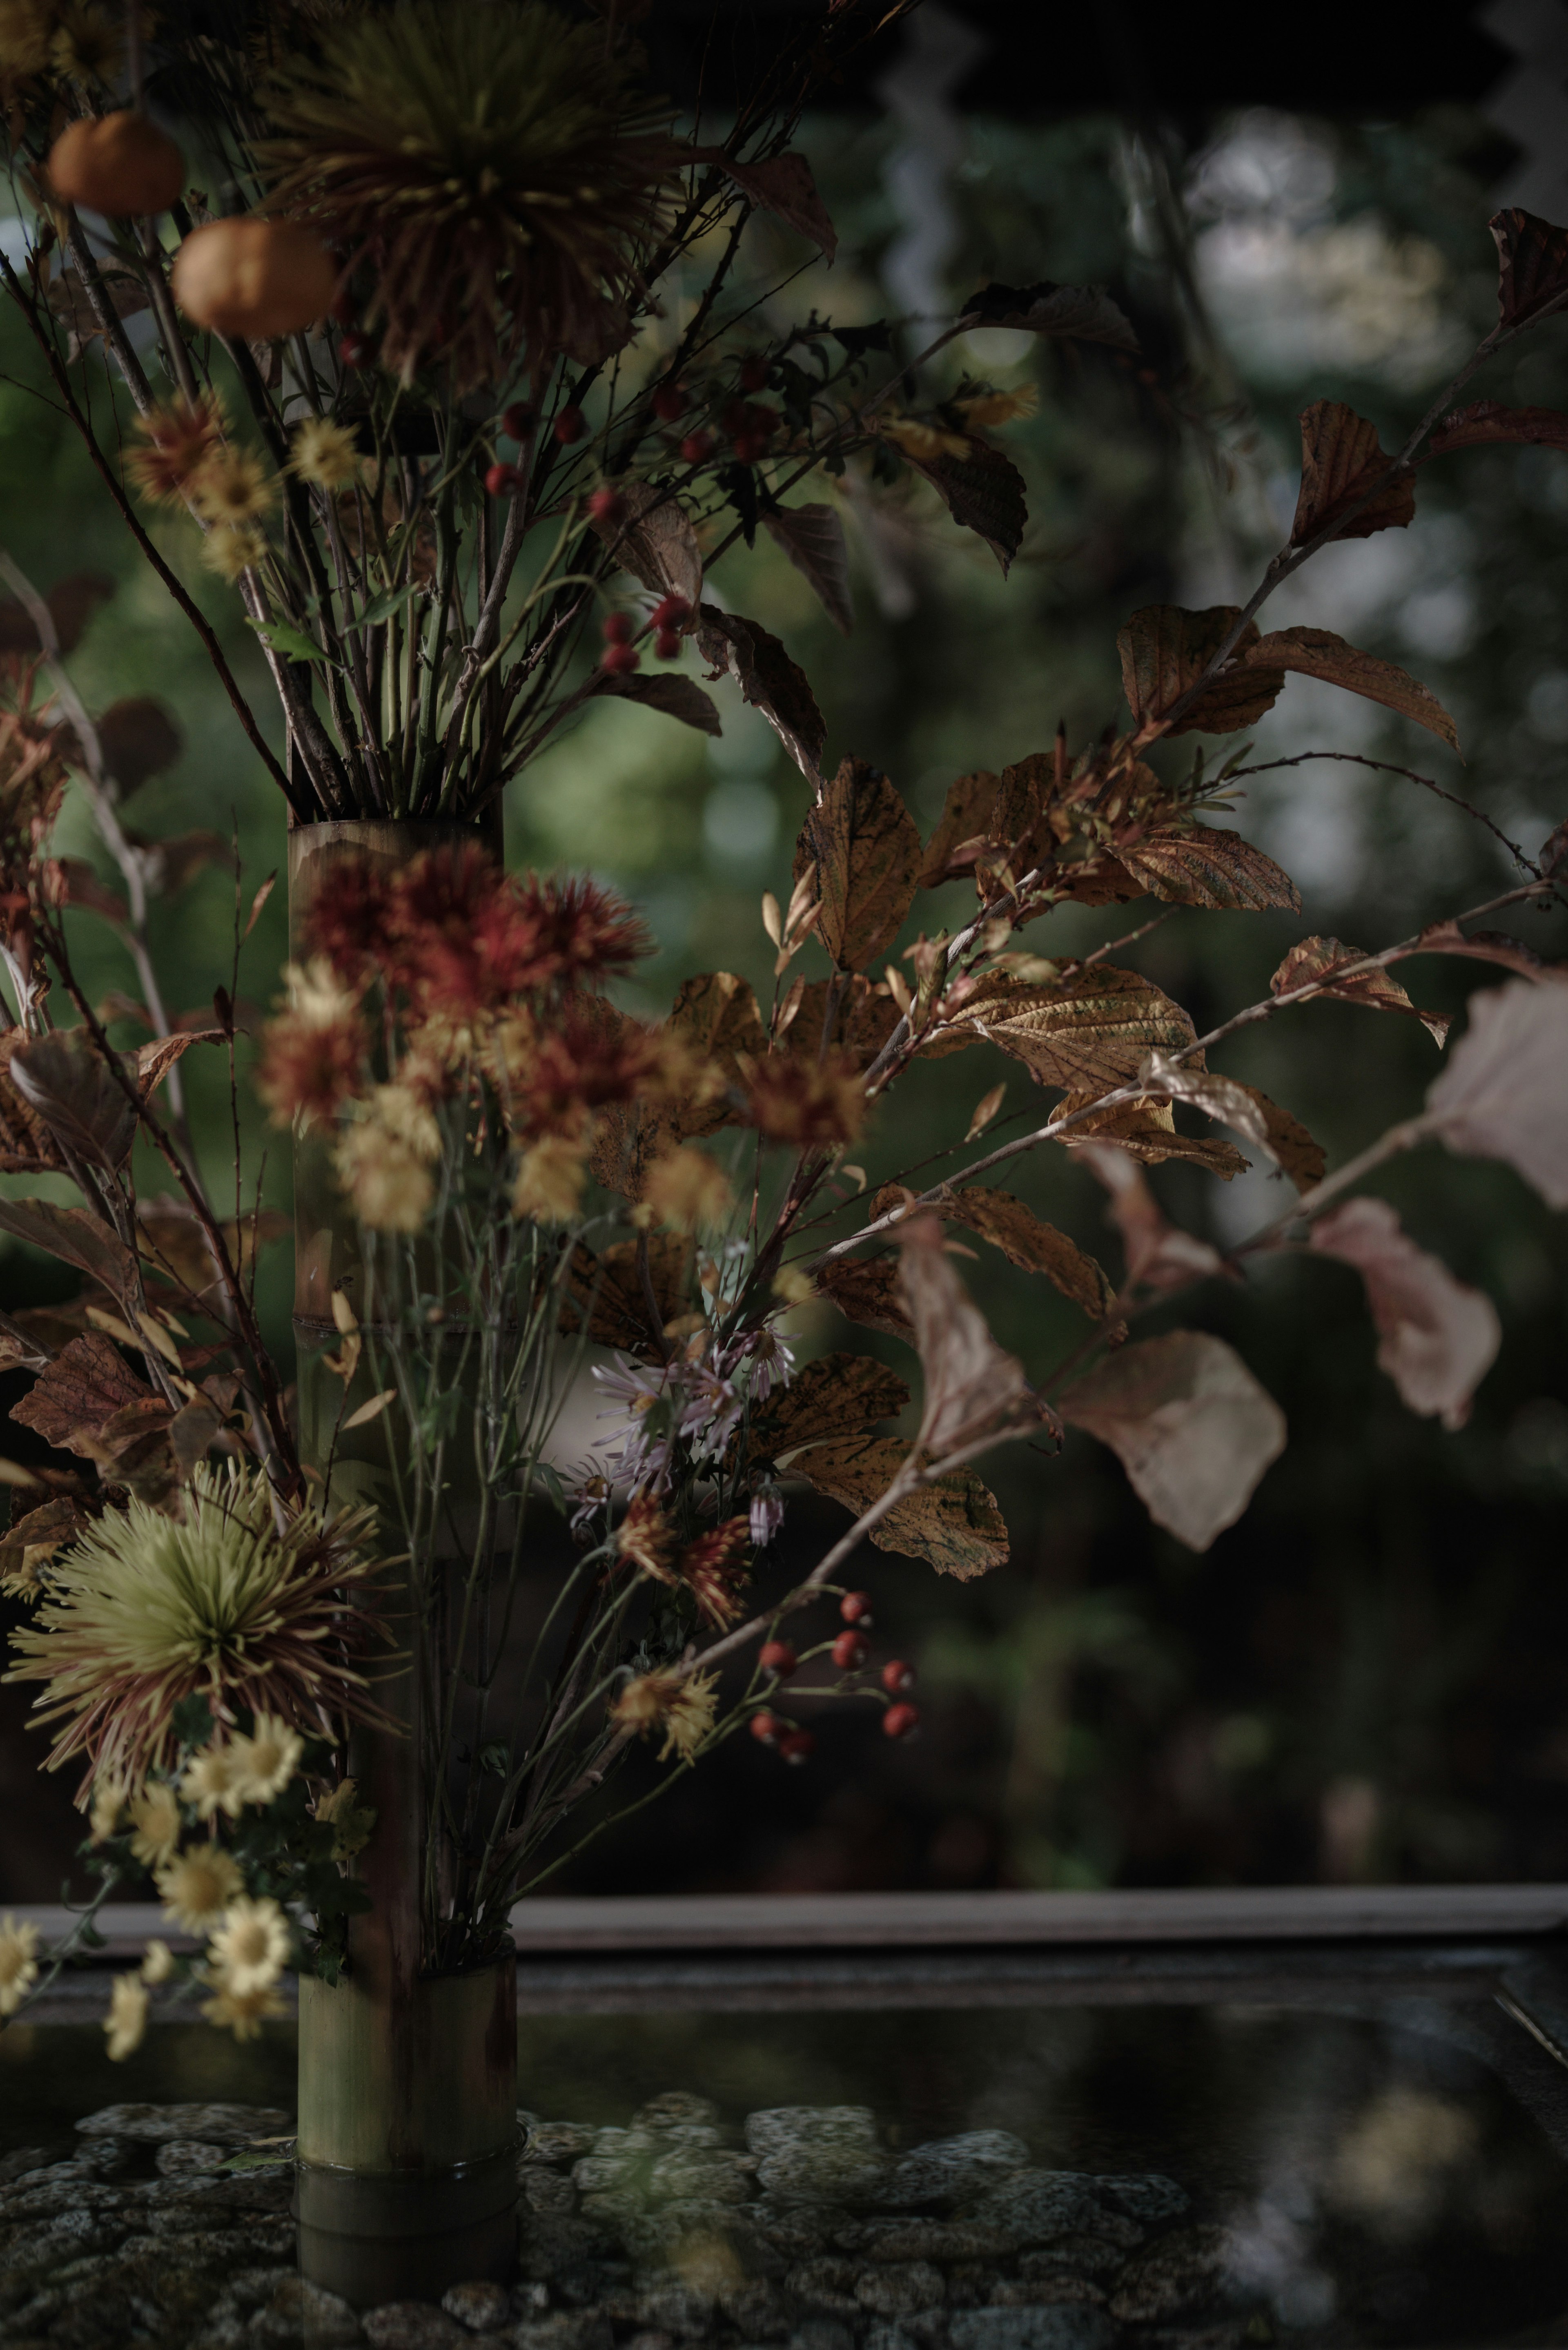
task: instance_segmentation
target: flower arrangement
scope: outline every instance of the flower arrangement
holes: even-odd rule
[[[192,1048],[236,1055],[233,975],[204,1033],[164,1017],[146,914],[155,866],[115,813],[125,775],[166,754],[146,707],[88,717],[69,681],[68,601],[9,573],[37,650],[5,658],[0,736],[3,1168],[67,1177],[79,1204],[0,1200],[0,1224],[82,1274],[71,1315],[0,1323],[6,1358],[36,1375],[16,1417],[82,1467],[12,1468],[5,1584],[34,1603],[12,1674],[39,1683],[56,1763],[80,1758],[102,1892],[143,1871],[205,1957],[178,1964],[161,1943],[114,1989],[110,2053],[133,2047],[161,1984],[244,2036],[272,2014],[285,1963],[351,1978],[385,1813],[355,1762],[401,1740],[417,1865],[402,1883],[424,1974],[476,1969],[510,1946],[511,1907],[607,1815],[591,1802],[643,1741],[666,1787],[741,1732],[804,1761],[813,1702],[865,1700],[894,1739],[918,1727],[907,1663],[871,1660],[868,1607],[846,1575],[867,1539],[963,1579],[1006,1561],[1007,1529],[973,1462],[1004,1439],[1054,1452],[1070,1425],[1109,1445],[1156,1520],[1199,1552],[1238,1517],[1286,1438],[1282,1413],[1231,1347],[1198,1329],[1133,1336],[1139,1315],[1283,1248],[1339,1258],[1362,1273],[1385,1366],[1412,1409],[1457,1426],[1500,1341],[1495,1314],[1354,1185],[1426,1140],[1510,1160],[1555,1207],[1568,1205],[1568,995],[1561,970],[1477,920],[1562,899],[1562,827],[1491,903],[1371,952],[1315,936],[1209,1033],[1127,958],[1147,924],[1082,957],[1015,942],[1061,904],[1300,910],[1290,877],[1215,817],[1268,762],[1222,745],[1262,720],[1295,671],[1373,699],[1454,744],[1453,721],[1418,681],[1319,629],[1259,629],[1264,598],[1322,546],[1409,522],[1419,462],[1478,442],[1543,438],[1535,412],[1449,405],[1483,361],[1568,303],[1568,234],[1518,212],[1499,215],[1500,322],[1396,454],[1343,404],[1309,409],[1292,534],[1244,608],[1140,609],[1119,639],[1127,721],[957,779],[927,840],[888,776],[855,756],[823,774],[824,724],[808,681],[772,633],[703,593],[729,546],[768,530],[843,622],[847,571],[833,484],[921,482],[1008,567],[1024,528],[1023,481],[995,439],[1030,399],[951,372],[953,338],[983,323],[1129,353],[1129,324],[1096,288],[988,286],[906,368],[887,323],[761,325],[738,272],[756,213],[830,257],[834,229],[790,137],[810,80],[890,12],[836,5],[711,148],[682,140],[645,90],[617,15],[571,20],[535,1],[259,13],[255,41],[170,27],[109,48],[86,57],[41,0],[3,19],[13,169],[36,196],[26,255],[0,272],[125,524],[202,639],[296,823],[296,951],[254,1082],[296,1149],[302,1363],[293,1397],[256,1321],[253,1267],[270,1231],[258,1198],[218,1213],[182,1119],[179,1061]],[[786,895],[763,898],[772,999],[722,971],[687,981],[663,1021],[630,1017],[612,992],[649,943],[634,911],[593,884],[503,874],[488,834],[501,790],[595,696],[717,732],[714,699],[676,663],[692,645],[771,723],[811,787]],[[1395,967],[1430,952],[1499,965],[1426,1102],[1335,1172],[1290,1111],[1208,1065],[1236,1031],[1321,999],[1416,1014]],[[867,1199],[851,1150],[914,1063],[988,1045],[1006,1056],[944,1158]],[[51,827],[74,775],[127,888],[110,910],[143,991],[150,1042],[117,1044],[73,966],[66,910],[104,912],[101,887],[54,851]],[[264,647],[288,737],[276,759],[207,624],[141,519],[159,502],[181,513]],[[953,1227],[1072,1300],[1085,1327],[1065,1361],[1027,1367],[999,1347],[964,1288]],[[1229,1180],[1249,1153],[1282,1176],[1281,1211],[1226,1253],[1170,1223],[1144,1170],[1178,1160]],[[985,1179],[1028,1152],[1074,1151],[1105,1187],[1119,1272]],[[847,1346],[798,1364],[789,1316],[810,1297],[913,1348],[923,1390]],[[774,1550],[793,1481],[845,1506],[849,1524],[805,1575],[782,1579]],[[545,1513],[576,1543],[541,1618],[525,1617],[522,1567]],[[606,1434],[593,1458],[565,1464],[552,1441],[566,1395],[591,1371]],[[122,467],[81,390],[99,344],[135,421]],[[233,210],[157,179],[173,139],[151,115],[166,86],[169,119]],[[898,949],[922,890],[973,886],[971,916]],[[37,1988],[29,1931],[0,1929],[0,2014]],[[140,1136],[174,1188],[144,1197],[131,1153]],[[1184,732],[1210,738],[1186,768],[1167,749]],[[156,364],[123,325],[148,307]]]

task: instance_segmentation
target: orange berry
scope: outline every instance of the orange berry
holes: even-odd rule
[[[265,340],[308,328],[327,314],[337,287],[337,268],[328,250],[313,233],[289,222],[244,217],[213,221],[185,238],[173,260],[170,281],[178,306],[193,323],[224,335]]]
[[[793,1647],[783,1641],[773,1640],[763,1644],[759,1654],[758,1661],[762,1670],[781,1679],[787,1678],[796,1670],[798,1659]]]
[[[894,1659],[883,1667],[880,1677],[883,1688],[890,1694],[898,1695],[911,1690],[915,1685],[917,1677],[915,1668],[905,1660]]]
[[[126,109],[101,117],[82,119],[68,125],[52,145],[46,167],[52,191],[63,201],[116,218],[161,213],[177,202],[185,185],[185,166],[180,148],[143,114]]]
[[[892,1739],[898,1740],[910,1736],[918,1729],[920,1718],[918,1709],[910,1703],[898,1703],[889,1708],[884,1715],[882,1726],[884,1734]]]

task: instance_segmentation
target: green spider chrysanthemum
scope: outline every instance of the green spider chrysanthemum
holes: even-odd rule
[[[350,1604],[346,1586],[361,1584],[383,1564],[363,1555],[375,1513],[363,1508],[328,1521],[314,1511],[300,1512],[278,1533],[269,1489],[261,1472],[232,1464],[199,1468],[185,1494],[183,1521],[175,1521],[137,1500],[104,1516],[49,1568],[47,1597],[11,1643],[20,1660],[4,1678],[47,1684],[33,1708],[42,1722],[69,1717],[54,1740],[48,1768],[84,1755],[94,1776],[140,1787],[150,1769],[173,1760],[172,1711],[187,1695],[204,1697],[217,1720],[231,1723],[241,1710],[271,1716],[292,1727],[334,1736],[343,1718],[380,1721],[358,1666],[378,1634],[377,1617]]]
[[[324,30],[317,57],[280,72],[265,95],[275,134],[257,151],[272,182],[267,208],[309,224],[377,280],[368,323],[384,325],[382,358],[406,380],[427,360],[447,359],[458,390],[497,380],[524,343],[535,363],[561,348],[580,359],[601,356],[625,330],[624,302],[640,283],[636,261],[664,213],[660,191],[685,152],[659,129],[659,109],[628,93],[601,29],[570,24],[535,0],[453,7],[445,0],[400,0],[400,5]]]

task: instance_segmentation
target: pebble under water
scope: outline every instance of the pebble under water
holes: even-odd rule
[[[1524,2109],[1429,2007],[1372,2018],[1241,2006],[521,2018],[521,2217],[516,2282],[458,2285],[441,2307],[403,2302],[357,2314],[297,2276],[291,2219],[292,2044],[286,2030],[242,2052],[206,2033],[165,2026],[125,2067],[109,2067],[88,2027],[44,2024],[0,2035],[0,2343],[8,2350],[1244,2350],[1244,2346],[1568,2344],[1568,2168]]]

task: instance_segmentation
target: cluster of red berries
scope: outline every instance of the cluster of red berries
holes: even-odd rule
[[[691,615],[691,607],[686,598],[673,594],[661,598],[649,617],[649,623],[655,631],[653,650],[660,660],[676,659],[681,648],[681,629]],[[639,667],[639,655],[632,644],[633,622],[629,615],[612,611],[601,624],[606,645],[600,666],[612,675],[628,674]]]
[[[738,377],[741,397],[729,400],[722,411],[721,423],[730,437],[734,456],[742,463],[756,463],[764,454],[782,421],[776,411],[745,396],[766,390],[770,368],[765,359],[754,358],[742,361]],[[674,424],[691,407],[691,395],[677,379],[666,378],[650,396],[654,414],[664,423]],[[713,455],[718,445],[717,434],[703,425],[688,432],[680,443],[680,455],[688,464],[701,465]]]
[[[837,1636],[832,1646],[833,1663],[842,1671],[857,1671],[865,1666],[870,1650],[864,1634],[872,1625],[870,1596],[860,1591],[844,1596],[839,1612],[850,1628]],[[883,1666],[879,1677],[884,1689],[896,1701],[883,1713],[883,1734],[900,1740],[915,1732],[919,1723],[919,1709],[903,1700],[917,1679],[914,1666],[898,1659]],[[815,1748],[812,1732],[790,1727],[765,1707],[751,1717],[750,1731],[760,1742],[774,1746],[784,1761],[803,1763]],[[782,1640],[769,1640],[760,1649],[758,1662],[763,1670],[781,1681],[794,1674],[799,1661],[793,1646]]]

